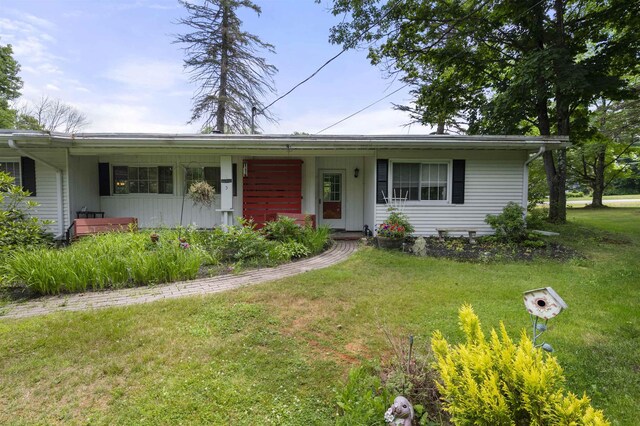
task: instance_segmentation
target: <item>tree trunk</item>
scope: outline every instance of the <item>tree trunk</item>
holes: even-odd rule
[[[604,147],[600,147],[597,152],[596,157],[594,171],[594,180],[592,190],[593,190],[591,207],[596,208],[600,208],[604,207],[603,202],[603,196],[605,185],[605,180],[604,176],[605,172],[605,151]]]
[[[558,154],[558,167],[556,167],[556,160],[552,151],[546,151],[543,155],[543,159],[546,178],[549,190],[549,220],[553,222],[562,222],[563,212],[566,218],[566,196],[565,192],[566,170],[566,153],[562,156]],[[548,108],[549,98],[547,91],[547,81],[544,76],[544,65],[539,63],[538,75],[536,79],[536,98],[537,126],[541,136],[551,136],[551,122]],[[536,19],[535,35],[536,39],[536,49],[543,52],[546,48],[544,40],[544,21],[546,16],[544,10],[543,5],[539,4],[535,7]],[[562,158],[565,169],[564,176],[560,166]]]
[[[436,134],[441,135],[443,135],[445,132],[445,122],[443,121],[439,121],[437,126],[436,133]]]
[[[218,101],[218,105],[216,113],[216,130],[221,133],[225,133],[225,122],[227,95],[228,75],[229,37],[229,20],[230,8],[227,0],[223,0],[222,3],[223,10],[222,23],[222,34],[220,47],[221,51],[220,83]]]
[[[561,81],[564,77],[563,68],[567,66],[567,63],[572,61],[566,48],[565,43],[564,14],[564,0],[555,0],[554,4],[556,23],[556,32],[555,49],[559,52],[558,57],[554,60],[555,88],[556,117],[557,133],[560,136],[570,136],[570,116],[569,99],[562,89],[565,82]],[[555,186],[554,191],[556,197],[554,201],[555,207],[552,211],[550,206],[549,219],[551,222],[560,223],[566,222],[566,180],[567,170],[566,147],[557,152],[557,166],[556,173],[553,180]]]

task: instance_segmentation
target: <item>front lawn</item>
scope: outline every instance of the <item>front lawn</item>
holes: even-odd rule
[[[512,337],[530,322],[522,304],[522,291],[551,285],[566,301],[570,308],[553,321],[544,338],[553,345],[568,381],[568,388],[581,395],[584,390],[614,424],[635,424],[640,416],[640,325],[637,314],[640,310],[640,208],[611,208],[602,210],[571,209],[569,225],[548,227],[563,234],[555,240],[582,252],[587,257],[563,263],[549,260],[479,264],[412,256],[364,248],[343,264],[279,281],[217,295],[81,313],[63,313],[22,320],[0,320],[0,424],[54,423],[129,424],[332,424],[335,420],[335,388],[343,382],[349,370],[367,360],[389,357],[390,353],[381,326],[398,336],[415,335],[416,348],[422,348],[437,328],[452,342],[462,337],[457,325],[457,309],[465,302],[472,304],[487,330],[503,319]]]

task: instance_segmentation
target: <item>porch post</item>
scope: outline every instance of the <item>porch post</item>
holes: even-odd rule
[[[304,157],[303,170],[303,190],[302,213],[309,214],[314,214],[317,216],[317,210],[316,189],[318,185],[316,178],[316,157]]]
[[[233,178],[232,167],[232,156],[220,156],[221,178],[221,187],[219,190],[221,201],[221,205],[220,210],[222,218],[222,224],[224,228],[233,224],[233,186],[232,182]]]

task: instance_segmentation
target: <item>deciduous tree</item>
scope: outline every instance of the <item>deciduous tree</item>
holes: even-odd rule
[[[18,110],[16,128],[23,129],[53,131],[68,133],[75,133],[85,128],[90,123],[85,114],[74,107],[58,99],[52,99],[46,96],[42,96],[39,101],[32,105],[25,104]]]
[[[334,0],[333,14],[351,14],[352,20],[346,20],[332,29],[330,40],[350,48],[362,43],[371,44],[369,56],[374,64],[384,64],[391,74],[399,73],[400,78],[412,87],[415,103],[401,108],[410,112],[413,118],[425,124],[434,125],[443,133],[447,127],[474,133],[523,134],[573,136],[572,128],[585,123],[574,119],[574,112],[589,105],[597,98],[620,99],[630,95],[625,77],[638,72],[640,3],[628,0],[581,1],[575,0],[452,1],[400,0]],[[560,222],[566,220],[566,150],[544,152],[543,156],[550,195],[550,220]]]
[[[598,101],[591,115],[593,128],[589,135],[572,151],[569,157],[569,167],[572,177],[578,182],[592,189],[592,202],[590,206],[596,208],[603,207],[603,196],[607,188],[617,179],[630,177],[640,151],[640,114],[640,100],[636,99],[619,101],[615,102],[604,99]],[[640,92],[640,85],[635,89]]]

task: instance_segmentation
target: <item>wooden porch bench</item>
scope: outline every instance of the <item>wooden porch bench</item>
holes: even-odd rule
[[[439,228],[437,229],[439,240],[443,241],[445,236],[449,233],[468,233],[469,243],[473,244],[477,243],[475,239],[477,231],[476,229],[464,228]]]
[[[84,236],[110,232],[121,232],[136,231],[138,228],[138,223],[137,218],[131,217],[119,217],[117,218],[101,218],[79,219],[75,219],[67,232],[67,240],[79,238]]]

